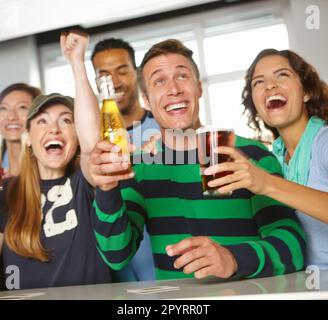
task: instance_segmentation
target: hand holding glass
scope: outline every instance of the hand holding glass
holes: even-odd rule
[[[215,174],[209,175],[204,175],[204,170],[209,167],[220,163],[232,161],[232,159],[227,155],[222,154],[218,154],[215,149],[220,146],[228,146],[233,147],[235,142],[235,137],[233,129],[225,129],[210,127],[203,127],[197,130],[197,136],[198,156],[201,169],[202,186],[203,196],[218,196],[222,195],[218,192],[217,188],[212,188],[208,186],[208,182],[225,176],[233,172],[228,171],[220,172]],[[230,193],[224,195],[232,195]]]

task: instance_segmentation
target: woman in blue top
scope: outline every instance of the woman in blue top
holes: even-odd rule
[[[87,164],[99,131],[85,133],[86,125],[97,128],[98,122],[92,121],[90,113],[96,112],[96,108],[75,108],[72,97],[54,93],[49,95],[41,95],[34,99],[27,115],[26,130],[27,139],[23,151],[20,171],[18,176],[4,182],[3,191],[0,192],[0,260],[3,264],[1,277],[5,278],[5,288],[10,289],[23,289],[87,284],[106,283],[111,281],[110,271],[97,250],[92,224],[94,213],[93,203],[95,196]],[[15,269],[20,271],[13,274]]]
[[[232,148],[219,148],[218,152],[230,155],[235,160],[230,163],[225,163],[209,169],[207,173],[223,171],[234,171],[231,175],[218,179],[211,183],[212,187],[217,186],[222,193],[242,188],[246,188],[255,193],[266,195],[297,209],[299,218],[303,225],[307,236],[308,252],[307,264],[315,265],[323,269],[328,269],[328,128],[325,121],[328,117],[328,97],[327,86],[319,77],[314,68],[298,55],[289,50],[278,51],[273,49],[266,49],[259,53],[248,70],[246,76],[246,84],[243,91],[243,103],[249,116],[249,125],[261,132],[261,121],[274,132],[276,139],[273,144],[273,151],[282,166],[286,180],[267,173],[261,170]]]

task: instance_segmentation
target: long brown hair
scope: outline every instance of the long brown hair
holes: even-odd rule
[[[326,121],[328,120],[328,93],[327,84],[322,80],[320,78],[314,67],[308,63],[301,57],[293,51],[288,50],[264,49],[256,57],[247,71],[245,78],[245,85],[242,94],[242,102],[244,106],[244,113],[246,113],[248,118],[248,124],[250,128],[255,129],[259,137],[261,137],[261,129],[260,124],[261,122],[255,107],[252,97],[252,88],[251,84],[253,75],[258,62],[265,57],[274,55],[286,58],[292,68],[298,75],[304,90],[310,97],[309,101],[306,102],[306,107],[309,117],[316,115]],[[275,137],[279,136],[277,129],[268,126],[264,124],[272,132]]]
[[[48,261],[51,253],[45,249],[41,242],[40,236],[42,216],[41,205],[41,197],[40,178],[37,161],[34,155],[31,147],[26,145],[23,151],[20,174],[9,182],[8,188],[6,194],[9,214],[9,218],[4,233],[4,239],[9,248],[17,254],[27,258],[31,258],[42,261]],[[79,165],[79,157],[80,151],[78,146],[76,154],[67,166],[65,174],[67,176],[74,172]]]

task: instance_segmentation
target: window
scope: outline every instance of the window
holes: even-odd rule
[[[133,46],[136,52],[136,61],[139,66],[144,54],[152,44],[170,38],[176,38],[180,40],[188,47],[193,50],[195,60],[199,67],[201,73],[203,86],[203,97],[200,103],[200,116],[202,124],[210,124],[222,127],[233,127],[237,134],[253,138],[253,132],[247,125],[246,119],[243,115],[243,107],[241,103],[241,95],[244,83],[244,76],[247,69],[255,57],[262,49],[267,48],[285,49],[289,47],[287,29],[281,18],[268,13],[253,17],[239,18],[234,22],[222,22],[222,11],[218,17],[213,11],[188,17],[176,18],[169,22],[160,22],[145,26],[135,27],[133,33],[126,30],[117,30],[113,32],[94,36],[90,45],[91,49],[96,42],[107,37],[122,37]],[[56,44],[57,48],[41,48],[41,55],[44,74],[45,93],[60,92],[65,94],[74,95],[74,84],[71,70],[62,57]],[[95,77],[91,62],[87,60],[86,65],[89,79],[96,93],[94,77]],[[56,49],[58,54],[53,54]],[[91,50],[87,56],[91,56]]]
[[[238,79],[238,80],[219,82],[214,83],[209,86],[209,95],[211,106],[212,124],[224,128],[234,128],[239,135],[246,136],[251,136],[252,132],[245,123],[247,123],[246,118],[242,117],[243,109],[241,103],[241,94],[244,84],[243,80]]]
[[[288,42],[287,31],[284,24],[279,23],[269,26],[257,26],[251,29],[242,31],[233,31],[233,26],[230,26],[232,30],[228,33],[220,34],[220,29],[217,30],[217,36],[215,33],[215,28],[211,28],[205,29],[205,35],[207,35],[204,40],[204,48],[206,56],[205,62],[207,75],[211,75],[228,73],[236,71],[246,70],[249,66],[257,54],[263,49],[267,48],[284,49],[288,48]]]
[[[59,64],[50,64],[46,67],[44,71],[45,85],[45,90],[44,88],[45,93],[59,92],[61,94],[74,96],[74,80],[71,68],[66,62],[63,62]],[[88,77],[93,89],[96,93],[95,74],[92,64],[89,59],[86,63],[86,68]]]
[[[221,26],[210,27],[205,29],[204,48],[206,58],[205,63],[207,78],[207,85],[209,97],[210,113],[211,124],[221,127],[234,127],[237,134],[248,137],[253,137],[253,131],[247,125],[247,120],[243,113],[242,101],[241,96],[244,84],[244,76],[247,69],[260,51],[267,48],[274,48],[279,50],[288,48],[288,35],[285,25],[280,21],[269,16],[257,19]]]

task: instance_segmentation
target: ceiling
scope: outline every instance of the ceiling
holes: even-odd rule
[[[89,28],[97,26],[159,13],[212,2],[224,1],[222,0],[0,0],[0,19],[1,23],[0,34],[0,41],[3,41],[33,34],[44,32],[76,25],[80,25],[85,28]]]

